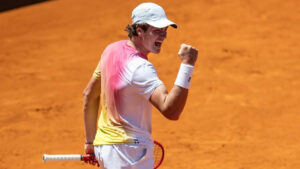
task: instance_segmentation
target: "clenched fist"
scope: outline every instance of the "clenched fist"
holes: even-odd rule
[[[179,51],[178,54],[182,62],[182,63],[194,66],[195,63],[197,59],[198,54],[198,50],[196,48],[189,45],[183,44],[182,43]]]

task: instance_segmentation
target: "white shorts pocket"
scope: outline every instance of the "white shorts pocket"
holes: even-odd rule
[[[139,162],[142,162],[145,158],[147,154],[147,150],[146,146],[140,145],[122,144],[118,145],[114,145],[115,150],[127,161],[132,165],[133,165]]]

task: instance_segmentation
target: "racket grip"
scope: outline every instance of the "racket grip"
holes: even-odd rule
[[[81,161],[83,160],[83,156],[79,154],[72,154],[56,155],[52,155],[44,154],[43,156],[43,160],[44,162],[51,161]]]

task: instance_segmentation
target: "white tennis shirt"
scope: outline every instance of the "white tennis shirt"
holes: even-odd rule
[[[146,57],[142,55],[131,46],[127,45],[127,41],[119,41],[109,47],[105,50],[113,50],[122,46],[122,48],[129,57],[128,61],[124,65],[123,73],[119,76],[119,84],[114,95],[118,99],[116,102],[115,110],[118,114],[120,118],[119,120],[114,119],[114,115],[110,115],[110,111],[107,105],[108,104],[105,96],[102,91],[101,98],[102,108],[98,123],[98,127],[96,137],[94,141],[94,145],[115,144],[129,143],[152,144],[153,140],[151,135],[152,123],[152,105],[149,99],[154,91],[158,86],[163,84],[161,80],[158,78],[157,73],[153,65],[148,61]],[[101,72],[101,81],[105,74],[101,71],[105,70],[100,66],[108,66],[103,64],[107,62],[103,61],[99,65],[94,74],[94,78]],[[111,53],[106,51],[108,56],[101,56],[104,57],[112,57],[108,59],[114,59]],[[100,90],[105,90],[102,85]]]

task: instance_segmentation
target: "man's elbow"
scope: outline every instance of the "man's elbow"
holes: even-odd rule
[[[179,120],[180,116],[179,115],[177,116],[172,116],[166,117],[170,120],[175,121]]]
[[[166,110],[161,113],[166,117],[166,118],[170,120],[175,121],[179,120],[181,112],[182,111],[175,110],[171,111],[173,110]]]
[[[82,94],[83,94],[83,98],[86,102],[92,100],[92,99],[96,99],[97,98],[95,92],[94,94],[91,90],[85,89]]]

